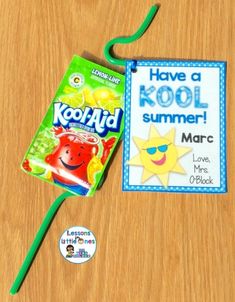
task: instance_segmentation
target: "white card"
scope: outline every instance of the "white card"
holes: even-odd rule
[[[223,193],[227,191],[226,170],[226,111],[225,107],[226,95],[226,63],[209,61],[167,61],[158,60],[154,61],[127,61],[126,70],[125,115],[125,129],[123,159],[123,191],[151,191],[205,193]],[[133,62],[137,68],[133,73]]]

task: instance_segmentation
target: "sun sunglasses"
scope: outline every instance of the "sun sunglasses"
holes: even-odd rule
[[[144,149],[142,150],[146,150],[148,154],[152,155],[156,153],[157,151],[157,150],[162,153],[166,152],[168,150],[168,146],[172,143],[168,144],[166,144],[156,147],[152,147]]]

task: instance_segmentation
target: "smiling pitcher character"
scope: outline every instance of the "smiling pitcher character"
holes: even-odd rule
[[[107,140],[102,139],[100,145],[100,140],[93,134],[85,132],[78,132],[71,130],[66,130],[61,127],[53,129],[55,137],[59,139],[59,143],[55,148],[52,153],[46,156],[45,162],[50,165],[53,179],[55,183],[71,189],[82,195],[86,195],[94,181],[95,173],[101,171],[106,160],[115,141],[115,137],[112,137]],[[101,159],[97,155],[100,148],[103,148]]]

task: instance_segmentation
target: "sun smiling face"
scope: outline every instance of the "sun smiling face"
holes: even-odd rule
[[[169,173],[172,172],[183,174],[185,174],[185,171],[179,162],[179,158],[191,151],[191,148],[179,146],[176,146],[174,142],[175,140],[175,130],[173,127],[165,136],[161,136],[155,127],[151,125],[148,139],[145,140],[137,137],[133,137],[133,140],[139,151],[137,155],[130,159],[128,163],[129,165],[138,166],[143,166],[143,171],[141,179],[142,184],[155,174],[164,187],[168,187]]]
[[[143,165],[147,170],[152,172],[155,174],[163,174],[168,172],[173,169],[177,161],[178,157],[177,149],[176,148],[174,144],[167,139],[165,138],[151,138],[153,139],[148,140],[143,146],[140,152],[140,158]]]

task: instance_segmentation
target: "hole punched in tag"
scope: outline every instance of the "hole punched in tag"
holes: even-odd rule
[[[128,44],[133,42],[139,39],[145,32],[150,25],[153,19],[160,7],[160,5],[158,4],[154,4],[150,9],[146,17],[143,22],[138,29],[133,35],[125,37],[118,37],[114,38],[107,42],[104,49],[104,55],[107,61],[112,64],[115,65],[125,66],[126,62],[126,60],[113,57],[112,53],[113,47],[116,44]],[[132,72],[136,72],[137,70],[135,65],[132,66],[134,66]]]

